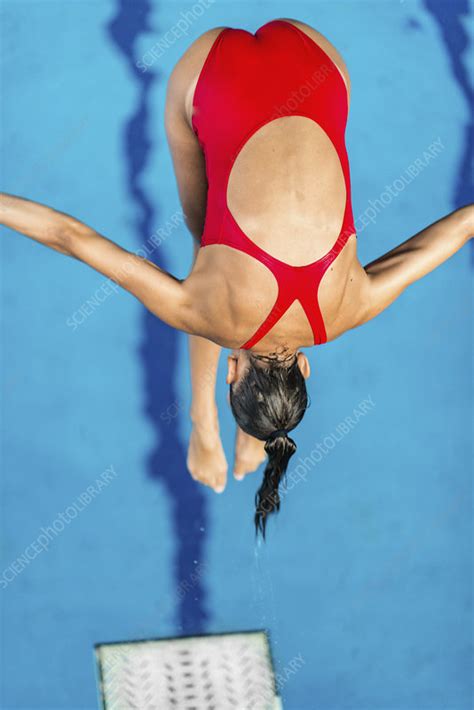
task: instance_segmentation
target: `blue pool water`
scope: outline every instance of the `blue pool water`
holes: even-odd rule
[[[255,548],[252,515],[256,476],[238,484],[232,479],[221,497],[193,482],[185,469],[190,393],[185,337],[162,325],[125,292],[110,293],[86,307],[105,280],[87,268],[2,229],[3,369],[2,575],[2,669],[2,709],[91,709],[97,707],[93,647],[96,642],[268,627],[285,710],[469,710],[472,706],[472,493],[470,263],[468,248],[414,287],[381,317],[330,345],[312,350],[311,408],[297,432],[298,451],[289,470],[300,476],[284,497],[281,514],[269,527],[268,545]],[[472,22],[465,2],[280,2],[255,4],[226,0],[188,4],[147,0],[80,2],[3,0],[4,166],[2,188],[72,213],[133,252],[158,233],[162,244],[152,254],[157,263],[184,278],[190,265],[191,241],[179,218],[179,204],[162,123],[166,81],[175,62],[194,38],[213,25],[240,26],[253,31],[273,17],[295,17],[316,26],[341,50],[352,75],[352,102],[347,135],[356,219],[376,210],[374,220],[359,230],[360,257],[364,264],[469,199],[471,191],[472,128],[469,124],[468,43]],[[222,374],[219,396],[223,440],[231,462],[234,430]],[[150,49],[190,11],[195,14],[186,31],[150,62]],[[416,164],[419,172],[380,209],[381,194]],[[26,563],[25,550],[41,538],[45,547]],[[429,162],[423,155],[435,141],[440,148]],[[287,671],[296,657],[303,659],[296,673]],[[136,64],[144,57],[152,65],[144,72]]]

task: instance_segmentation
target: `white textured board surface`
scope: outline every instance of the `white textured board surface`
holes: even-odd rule
[[[99,671],[102,706],[104,710],[278,710],[282,705],[275,693],[275,684],[268,640],[264,631],[227,634],[97,645],[96,650]]]

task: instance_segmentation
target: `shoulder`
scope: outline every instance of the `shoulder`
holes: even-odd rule
[[[225,277],[220,269],[211,268],[214,255],[206,255],[201,252],[209,251],[203,248],[199,253],[191,272],[183,282],[183,303],[182,314],[184,327],[180,328],[190,334],[202,337],[226,348],[238,347],[239,343],[235,343],[238,336],[232,316],[232,304],[229,298],[229,289]],[[206,259],[211,258],[211,265]],[[243,338],[240,342],[244,342]]]
[[[342,279],[344,284],[338,301],[333,290],[323,281],[322,285],[320,302],[323,308],[328,341],[333,341],[345,333],[366,323],[376,315],[373,305],[373,290],[371,280],[363,267],[356,258]],[[333,314],[328,306],[328,299],[334,306]]]

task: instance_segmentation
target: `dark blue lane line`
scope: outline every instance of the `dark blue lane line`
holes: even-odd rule
[[[150,477],[163,483],[170,499],[172,510],[173,537],[176,548],[174,563],[174,588],[176,593],[178,634],[192,634],[204,632],[208,615],[206,608],[206,591],[202,573],[208,521],[207,508],[204,494],[188,474],[185,463],[185,450],[178,434],[179,414],[171,420],[165,413],[175,410],[175,404],[179,399],[175,384],[177,376],[178,334],[145,310],[143,317],[143,338],[139,353],[144,373],[146,402],[145,412],[151,423],[157,442],[147,458],[147,470]],[[150,91],[154,81],[161,76],[148,70],[144,74],[136,65],[135,47],[141,33],[150,33],[149,15],[154,6],[149,0],[116,0],[117,13],[106,28],[109,38],[125,59],[137,89],[137,102],[123,130],[123,146],[129,193],[138,213],[136,224],[137,246],[144,245],[157,227],[158,211],[142,186],[142,181],[154,144],[150,129]],[[160,268],[166,268],[166,263],[161,249],[157,249],[151,257]],[[156,560],[150,560],[151,564],[160,565],[160,541],[156,542]],[[157,634],[154,627],[149,633]],[[199,566],[196,574],[196,560]]]
[[[474,191],[474,174],[471,167],[474,150],[474,121],[472,112],[474,101],[474,91],[469,79],[468,56],[470,45],[469,35],[464,28],[462,22],[463,17],[469,18],[469,5],[468,0],[424,0],[424,6],[438,24],[449,59],[452,74],[466,100],[470,119],[464,128],[464,144],[457,177],[454,187],[453,196],[453,207],[456,208],[472,202]],[[472,247],[471,254],[474,267],[474,242],[471,242]]]

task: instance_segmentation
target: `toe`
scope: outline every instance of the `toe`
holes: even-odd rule
[[[234,468],[234,478],[237,480],[242,480],[245,476],[254,471],[256,467],[254,467],[250,461],[246,461],[245,459],[240,458],[235,461]]]
[[[220,472],[214,477],[214,481],[212,487],[216,493],[221,493],[225,490],[227,479],[227,468],[220,470]]]

